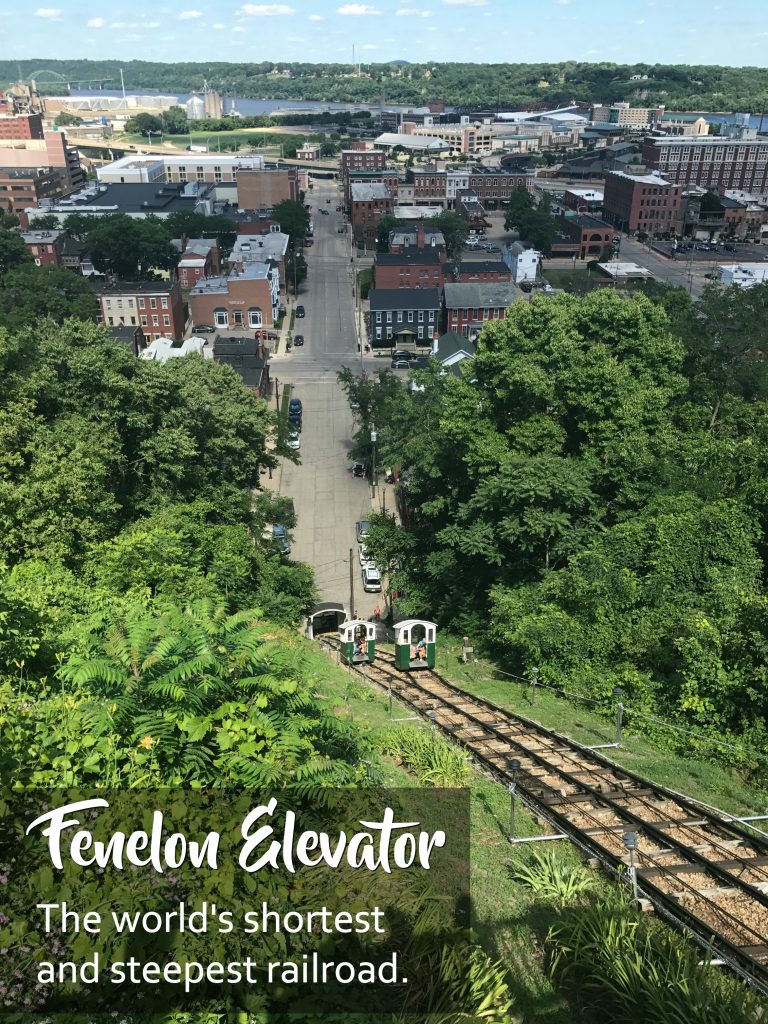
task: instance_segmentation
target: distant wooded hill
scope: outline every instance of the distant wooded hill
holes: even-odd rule
[[[41,60],[0,61],[0,81],[15,81],[20,70],[25,79],[35,74],[41,86],[76,84],[86,88],[119,87],[119,68],[123,67],[126,89],[183,92],[202,89],[204,78],[213,88],[227,89],[243,98],[322,100],[376,103],[382,98],[393,104],[419,104],[436,97],[453,106],[508,109],[568,104],[574,100],[601,102],[625,100],[637,105],[664,103],[670,109],[690,111],[749,111],[758,113],[768,105],[768,70],[754,67],[692,66],[564,62],[549,64],[363,64],[361,77],[354,76],[351,65],[296,63],[160,63],[139,61]]]

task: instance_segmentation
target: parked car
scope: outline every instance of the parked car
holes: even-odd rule
[[[360,545],[359,550],[359,559],[361,566],[370,565],[374,564],[373,560],[364,545]]]
[[[304,240],[303,244],[305,247],[309,247],[313,245],[315,240],[311,237],[306,237]]]
[[[301,304],[297,306],[295,312],[296,318],[305,318],[305,307]]]
[[[327,204],[331,204],[331,200],[329,197],[327,200]]]
[[[343,235],[346,231],[346,228],[342,225],[340,225],[337,229],[337,233],[342,233]]]
[[[304,336],[301,334],[297,334],[294,339],[293,343],[295,347],[302,347],[304,344]]]
[[[288,413],[291,414],[297,413],[301,416],[303,409],[301,400],[297,398],[291,398],[289,404]]]
[[[357,460],[353,463],[352,472],[353,476],[360,478],[365,478],[367,474],[367,467],[365,462]]]
[[[352,396],[349,399],[349,405],[351,410],[355,411],[360,409],[360,404],[356,397]]]
[[[287,555],[291,553],[291,548],[286,527],[280,524],[275,524],[273,527],[273,540],[281,553]]]
[[[381,576],[379,571],[375,566],[365,565],[361,571],[364,592],[381,592]]]
[[[215,333],[216,329],[214,326],[206,324],[199,325],[195,325],[193,329],[193,334]]]
[[[290,433],[287,439],[286,444],[289,449],[294,450],[299,450],[301,446],[301,438],[299,433],[294,431]]]
[[[361,520],[356,523],[356,536],[358,543],[363,543],[369,532],[370,526],[370,522],[367,520]]]
[[[339,205],[335,207],[336,211],[337,212],[341,212],[343,208],[341,207],[343,206]]]
[[[725,251],[730,252],[732,253],[737,251],[736,246],[732,244],[725,244],[723,247]]]
[[[410,364],[408,360],[401,359],[395,360],[394,358],[391,362],[391,369],[402,370],[407,370],[410,368]]]
[[[320,212],[323,215],[327,216],[329,215],[329,211],[325,209],[320,209],[319,213]]]
[[[410,352],[406,350],[395,350],[392,354],[392,360],[404,360],[408,361],[413,360],[416,358],[415,354]]]

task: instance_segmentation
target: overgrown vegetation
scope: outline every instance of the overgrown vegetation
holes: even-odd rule
[[[469,764],[467,756],[461,749],[449,743],[434,731],[400,725],[393,727],[384,734],[381,741],[381,751],[394,757],[407,766],[416,776],[421,784],[449,788],[465,785],[469,775]]]

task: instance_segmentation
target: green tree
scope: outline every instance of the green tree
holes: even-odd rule
[[[286,263],[286,286],[293,288],[295,296],[297,294],[298,286],[306,279],[308,271],[307,262],[303,254],[297,250],[290,250],[287,256]]]
[[[169,215],[163,222],[171,238],[180,238],[183,234],[188,237],[215,238],[221,251],[227,254],[232,248],[236,239],[236,226],[234,221],[222,214],[207,215],[191,211],[179,211]]]
[[[438,215],[425,221],[425,226],[440,231],[444,236],[448,258],[455,259],[460,256],[469,234],[468,222],[452,211],[447,210]]]
[[[186,112],[182,107],[175,105],[163,111],[160,117],[163,129],[167,134],[182,135],[187,134],[189,127]]]
[[[84,241],[90,231],[100,223],[102,219],[100,216],[92,214],[74,213],[68,215],[63,222],[63,226],[65,230],[69,235],[78,239]]]
[[[310,216],[302,204],[294,200],[282,200],[273,206],[272,218],[279,223],[282,231],[290,236],[290,243],[293,248],[305,237],[309,228]]]
[[[379,221],[377,227],[377,241],[376,246],[377,252],[385,253],[389,252],[389,237],[391,232],[397,228],[399,222],[397,218],[389,214],[385,214]]]
[[[550,254],[555,232],[555,223],[551,211],[551,205],[549,197],[545,195],[541,200],[538,207],[523,211],[519,217],[518,229],[522,238],[529,242],[532,247],[546,256]]]
[[[163,122],[160,117],[146,113],[139,113],[126,122],[125,130],[127,134],[149,135],[162,133],[164,129]]]
[[[520,226],[524,218],[534,207],[533,197],[526,187],[521,185],[516,188],[511,194],[505,216],[504,226],[506,231],[515,230],[520,230]]]
[[[32,263],[32,257],[23,240],[14,230],[0,230],[0,278],[10,270],[27,263]]]
[[[0,325],[14,329],[38,322],[41,318],[50,317],[58,324],[70,317],[84,321],[95,321],[98,311],[98,303],[93,291],[85,278],[66,269],[50,266],[40,268],[24,264],[4,275],[0,292]]]
[[[30,220],[30,230],[50,230],[59,228],[59,220],[57,214],[39,214]]]
[[[88,231],[85,242],[96,269],[104,273],[111,273],[121,279],[134,280],[150,278],[155,270],[161,269],[170,270],[178,264],[180,254],[171,243],[168,227],[155,217],[133,218],[123,213],[101,218],[98,223]]]

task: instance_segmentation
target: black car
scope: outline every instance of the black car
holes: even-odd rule
[[[354,477],[363,478],[367,475],[367,468],[365,462],[361,461],[355,461],[352,468],[352,473]]]
[[[392,355],[393,362],[398,360],[413,361],[417,358],[415,354],[404,350],[395,350]]]
[[[204,333],[215,333],[216,328],[210,325],[203,324],[201,325],[196,325],[193,330],[193,333],[201,334]]]
[[[410,362],[405,359],[393,359],[391,362],[391,369],[402,370],[408,370],[410,367]]]
[[[737,251],[736,246],[731,244],[725,244],[723,247],[725,251],[730,252],[732,253]]]
[[[305,318],[305,309],[303,305],[297,305],[295,312],[296,318]]]
[[[304,335],[299,334],[294,337],[294,346],[299,347],[304,346]]]
[[[297,398],[292,398],[289,403],[288,411],[289,415],[296,414],[301,415],[303,409],[301,400]]]

